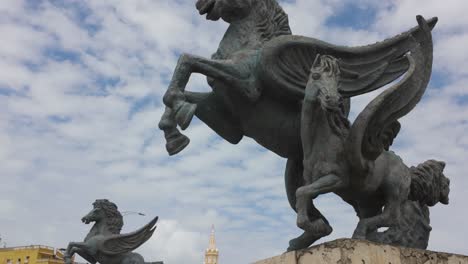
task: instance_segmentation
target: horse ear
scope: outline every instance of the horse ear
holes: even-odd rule
[[[314,62],[312,66],[312,68],[314,68],[320,63],[320,59],[321,55],[319,54],[317,54],[315,58]]]

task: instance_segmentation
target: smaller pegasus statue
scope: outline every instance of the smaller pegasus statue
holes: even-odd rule
[[[309,212],[315,198],[322,194],[333,192],[355,208],[360,220],[353,234],[353,239],[366,239],[409,247],[426,248],[430,229],[429,225],[424,231],[418,226],[409,227],[412,215],[417,210],[421,211],[421,216],[413,219],[429,220],[427,206],[433,206],[438,203],[449,204],[450,181],[443,173],[445,162],[429,160],[415,167],[409,167],[404,164],[401,158],[389,149],[400,130],[401,125],[398,120],[410,112],[422,98],[430,79],[433,57],[433,47],[431,29],[428,23],[421,15],[417,19],[420,29],[420,39],[409,39],[415,42],[412,49],[404,55],[409,64],[409,69],[401,81],[385,90],[368,104],[352,124],[347,118],[344,102],[346,97],[343,88],[346,74],[351,74],[341,69],[339,59],[329,55],[317,55],[311,70],[302,107],[302,117],[301,136],[303,141],[304,161],[303,175],[305,184],[296,190],[297,225],[305,231],[303,235],[290,241],[290,251],[305,248],[318,239],[331,233],[332,229],[325,217],[313,217]],[[387,232],[377,232],[380,227],[389,227]],[[415,209],[408,209],[412,201],[416,202]]]
[[[105,264],[163,264],[163,262],[145,262],[143,258],[140,254],[131,252],[148,240],[153,234],[156,228],[157,217],[141,228],[133,232],[125,234],[119,234],[123,225],[123,218],[115,204],[106,199],[98,199],[93,204],[94,209],[82,218],[82,222],[86,224],[93,222],[95,223],[86,237],[83,242],[70,242],[66,250],[64,259],[66,264],[72,264],[71,257],[76,253],[92,264],[98,263]]]

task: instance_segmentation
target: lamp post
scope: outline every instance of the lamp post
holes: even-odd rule
[[[123,215],[121,216],[134,215],[144,216],[146,215],[140,212],[129,211],[125,211],[121,213]]]
[[[0,245],[2,242],[3,241],[3,249],[4,248],[6,248],[6,242],[4,242],[2,239],[1,233],[0,236]]]

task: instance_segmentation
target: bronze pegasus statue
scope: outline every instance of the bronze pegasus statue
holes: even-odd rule
[[[92,264],[98,263],[107,264],[163,264],[163,262],[145,262],[143,257],[140,254],[131,252],[148,240],[153,234],[156,228],[157,217],[141,228],[133,232],[125,234],[119,234],[123,225],[123,218],[115,204],[106,199],[98,199],[93,204],[94,209],[81,219],[84,224],[95,223],[86,237],[83,242],[70,242],[64,254],[65,264],[72,264],[71,258],[76,253]]]
[[[408,54],[429,43],[428,35],[437,22],[437,18],[421,21],[420,25],[394,37],[371,45],[356,47],[338,46],[312,38],[292,34],[287,15],[276,0],[198,0],[195,5],[200,14],[213,21],[224,20],[229,26],[216,52],[209,58],[184,53],[180,56],[168,88],[163,98],[166,107],[159,123],[159,128],[164,131],[167,152],[172,156],[183,150],[189,143],[189,139],[179,131],[188,128],[193,116],[197,117],[228,142],[236,145],[245,136],[254,139],[257,143],[287,160],[285,175],[286,192],[291,207],[296,211],[300,210],[301,217],[314,221],[318,219],[326,220],[310,201],[305,207],[297,208],[296,194],[299,188],[313,183],[304,170],[305,144],[312,139],[303,139],[303,103],[311,69],[318,54],[335,58],[335,68],[339,69],[339,86],[341,118],[347,118],[350,110],[350,98],[373,91],[395,81],[415,67]],[[371,213],[358,208],[366,206],[352,203],[363,222],[356,231],[356,237],[362,237],[366,232],[366,238],[382,242],[423,248],[427,246],[430,231],[428,209],[424,204],[406,202],[401,205],[404,217],[385,234],[373,232],[375,224],[365,224],[364,219],[378,214],[377,210]],[[353,146],[352,154],[340,155],[336,160],[345,163],[351,155],[353,169],[357,168],[358,174],[371,168],[374,161],[381,153],[382,146],[389,145],[399,127],[398,122],[384,123],[380,122],[358,125],[367,131],[349,130],[352,134],[346,147]],[[198,73],[206,76],[211,91],[204,93],[186,91],[186,86],[192,73]],[[314,235],[305,230],[303,235],[290,241],[290,249],[306,247],[331,230],[324,229]],[[432,47],[423,50],[431,54],[425,54],[424,65],[418,65],[422,61],[416,60],[417,68],[424,67],[424,80],[430,77],[432,57]],[[419,83],[419,94],[410,96],[419,100],[428,82]],[[353,176],[348,183],[352,186],[361,184],[364,180]],[[324,123],[309,118],[311,129],[317,128]],[[409,102],[397,115],[408,112],[415,102]],[[389,101],[386,106],[391,109],[400,107]],[[368,134],[375,128],[383,134]],[[417,239],[407,238],[413,233],[418,233]],[[389,118],[396,118],[393,112],[387,112]],[[381,124],[389,126],[380,131]],[[365,135],[363,139],[354,135]],[[299,224],[308,223],[300,219]]]
[[[389,150],[401,127],[398,119],[409,113],[421,99],[431,76],[432,58],[432,41],[430,28],[425,19],[418,15],[417,19],[421,29],[421,38],[415,41],[414,48],[404,56],[409,62],[409,69],[400,82],[384,91],[367,105],[352,124],[347,119],[343,103],[346,94],[342,89],[345,80],[340,77],[347,72],[342,72],[339,60],[329,55],[317,55],[307,83],[302,109],[302,118],[301,135],[303,140],[304,162],[304,175],[305,184],[296,190],[297,225],[306,232],[290,243],[290,249],[302,248],[310,239],[318,239],[330,233],[332,229],[324,217],[314,218],[309,217],[307,208],[313,206],[311,201],[321,194],[334,192],[349,204],[353,205],[360,219],[353,235],[354,239],[367,239],[370,234],[377,232],[378,228],[398,226],[401,219],[406,217],[403,207],[408,200],[416,201],[422,206],[432,206],[439,202],[448,205],[450,180],[443,175],[445,162],[429,160],[415,168],[408,168],[397,154]],[[412,233],[405,241],[399,241],[405,245],[424,247],[425,240]],[[391,234],[391,232],[381,234],[382,240]]]

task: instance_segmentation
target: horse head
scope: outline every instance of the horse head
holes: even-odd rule
[[[201,15],[206,14],[206,19],[216,21],[221,18],[228,23],[231,23],[242,19],[246,17],[250,14],[253,5],[255,1],[253,0],[197,0],[196,7]]]
[[[93,209],[86,215],[81,219],[83,223],[88,224],[95,221],[96,224],[101,224],[105,225],[110,232],[114,234],[119,234],[121,229],[123,225],[123,220],[122,216],[118,210],[116,205],[106,199],[97,199],[93,204]]]
[[[343,104],[344,100],[339,91],[339,83],[340,71],[337,59],[331,56],[325,55],[317,55],[317,56],[313,65],[310,72],[310,79],[312,80],[313,90],[317,91],[317,96],[321,104],[322,108],[327,111],[337,112],[343,110]]]

